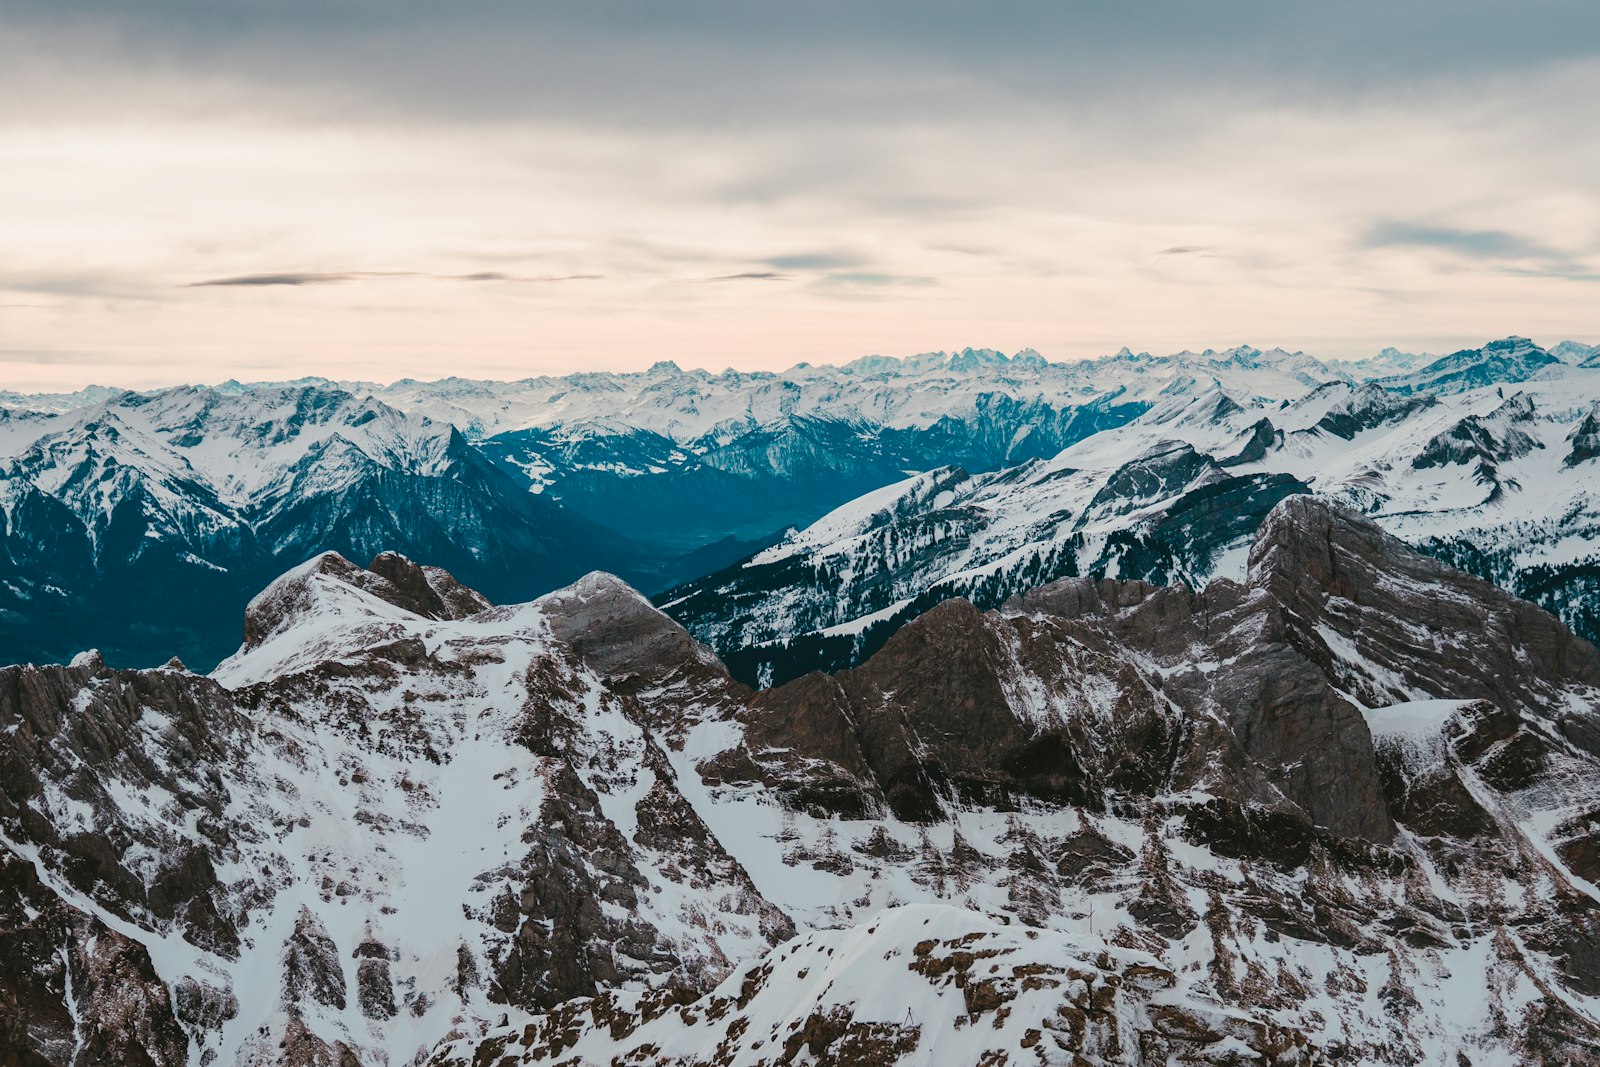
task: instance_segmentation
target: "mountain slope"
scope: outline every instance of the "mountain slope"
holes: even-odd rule
[[[951,906],[910,905],[886,910],[868,922],[846,930],[818,932],[785,944],[768,959],[749,963],[704,999],[657,1012],[636,996],[617,993],[481,1042],[467,1040],[445,1047],[429,1062],[441,1066],[526,1054],[575,1054],[581,1062],[611,1062],[752,1065],[781,1062],[977,1064],[1022,1061],[1046,1062],[1072,1054],[1088,1062],[1133,1062],[1130,1056],[1294,1053],[1305,1037],[1263,1018],[1220,1012],[1213,1005],[1174,989],[1176,977],[1151,955],[1094,938],[1018,928]]]
[[[659,596],[657,602],[727,658],[738,677],[763,684],[858,663],[900,625],[947,596],[966,596],[988,608],[1037,583],[1081,574],[1197,584],[1214,575],[1243,577],[1244,548],[1263,515],[1285,495],[1310,492],[1356,508],[1418,547],[1542,603],[1588,636],[1600,635],[1600,508],[1588,457],[1596,454],[1589,410],[1600,398],[1600,371],[1544,363],[1533,379],[1441,394],[1393,392],[1376,384],[1329,383],[1293,400],[1265,403],[1219,391],[1173,397],[1119,428],[1099,433],[1046,460],[977,476],[953,468],[922,474],[858,499],[745,560]]]
[[[908,624],[859,669],[751,693],[682,629],[617,580],[598,574],[529,605],[492,608],[444,574],[386,555],[365,570],[329,554],[283,576],[250,604],[246,644],[208,679],[175,668],[113,672],[97,659],[0,671],[0,907],[5,909],[0,1036],[48,1063],[91,1062],[137,1047],[150,1063],[481,1063],[517,1060],[753,1063],[813,1058],[907,1064],[934,1046],[973,1056],[1165,1064],[1177,1056],[1284,1062],[1572,1062],[1600,1043],[1600,912],[1592,813],[1600,804],[1600,653],[1537,608],[1414,552],[1366,521],[1302,495],[1272,508],[1249,555],[1247,580],[1192,589],[1072,578],[1030,591],[994,613],[954,600]]]

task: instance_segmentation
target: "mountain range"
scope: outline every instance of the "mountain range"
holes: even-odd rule
[[[1434,361],[1404,376],[1321,383],[1291,399],[1270,399],[1214,383],[1201,390],[1173,390],[1138,416],[1043,459],[980,473],[953,466],[923,472],[862,496],[745,560],[662,595],[657,602],[723,655],[740,678],[758,685],[855,665],[905,622],[948,597],[961,596],[989,608],[1041,582],[1081,575],[1200,585],[1215,575],[1241,579],[1250,539],[1265,514],[1286,495],[1313,493],[1364,513],[1409,543],[1545,606],[1590,640],[1600,634],[1600,367],[1568,365],[1523,339],[1512,339]]]
[[[177,652],[208,667],[238,644],[239,609],[256,589],[288,566],[329,548],[364,558],[393,547],[448,566],[504,596],[531,596],[601,565],[627,573],[645,555],[620,537],[540,497],[492,462],[454,428],[333,387],[299,386],[232,392],[200,388],[113,393],[60,413],[0,410],[0,516],[0,658],[63,660],[90,646],[126,661],[155,663]]]
[[[1354,462],[1346,438],[1319,430],[1252,460],[1237,412],[1201,433],[1202,407],[1212,401],[1247,412],[1253,434],[1307,429],[1282,423],[1364,386],[1411,406],[1419,425],[1467,402],[1427,406],[1429,398],[1467,396],[1524,382],[1547,391],[1534,422],[1548,430],[1595,399],[1600,352],[1570,341],[1547,350],[1517,338],[1437,358],[1388,350],[1360,363],[1322,362],[1300,353],[1246,347],[1158,356],[1128,352],[1072,364],[978,349],[766,373],[684,371],[666,362],[638,374],[595,373],[514,381],[228,383],[139,393],[101,387],[60,395],[0,395],[0,660],[62,661],[91,646],[120,663],[150,666],[174,654],[204,670],[236,647],[244,602],[271,577],[324,549],[361,560],[390,549],[448,568],[498,601],[524,600],[601,568],[654,594],[748,679],[855,662],[891,628],[954,587],[992,605],[1030,580],[1081,572],[1198,579],[1232,554],[1279,495],[1312,483],[1325,445],[1331,462]],[[987,507],[1021,520],[1067,481],[1027,494],[1020,487],[1054,466],[1130,468],[1087,516],[985,534],[971,559],[947,557],[953,541],[922,559],[918,535],[895,528],[900,556],[856,561],[894,579],[851,582],[838,606],[773,627],[755,589],[774,575],[791,597],[806,583],[770,567],[781,556],[797,568],[811,545],[853,513],[875,514],[883,492],[919,494],[908,474],[950,485],[962,500],[964,532]],[[1593,637],[1595,574],[1577,517],[1551,514],[1530,546],[1477,538],[1495,519],[1461,508],[1435,529],[1390,523],[1410,540],[1554,609]],[[1178,559],[1160,562],[1162,533],[1143,529],[1158,493],[1133,470],[1135,441],[1185,440],[1238,480],[1225,487],[1183,455],[1172,459],[1219,499],[1177,524]],[[1362,473],[1350,469],[1337,496],[1388,521],[1403,505],[1357,499]],[[1030,541],[1031,559],[989,565],[1005,537]],[[1111,559],[1071,540],[1092,526],[1114,542]],[[1231,517],[1196,540],[1194,519],[1231,508]],[[1582,482],[1576,467],[1540,486]]]

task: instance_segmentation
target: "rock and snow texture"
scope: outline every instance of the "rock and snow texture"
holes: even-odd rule
[[[710,1063],[746,1067],[772,1063],[945,1064],[1165,1062],[1175,1054],[1196,1062],[1258,1061],[1263,1053],[1289,1063],[1305,1049],[1305,1035],[1281,1028],[1264,1015],[1224,1012],[1203,998],[1191,997],[1180,978],[1148,952],[1109,944],[1101,937],[1008,925],[970,910],[945,905],[925,904],[889,908],[856,927],[812,933],[744,966],[704,999],[684,1004],[654,1004],[639,995],[611,994],[523,1026],[505,1028],[485,1041],[469,1040],[446,1046],[430,1062],[441,1066],[469,1062],[537,1062],[549,1053],[581,1063]]]
[[[7,679],[14,723],[8,784],[12,855],[89,921],[138,938],[179,999],[165,1021],[183,1055],[158,1062],[312,1063],[346,1054],[361,1063],[407,1063],[428,1050],[463,1017],[492,1018],[498,1002],[545,1007],[629,978],[704,983],[793,929],[684,810],[652,740],[554,639],[538,607],[488,608],[443,576],[389,556],[374,574],[329,553],[286,575],[251,603],[247,645],[207,680],[176,670],[114,674],[95,658],[68,668],[12,668]],[[37,962],[49,983],[59,944]],[[423,576],[426,593],[406,595],[406,576]],[[26,830],[48,812],[48,829]]]
[[[1538,609],[1410,550],[1369,522],[1302,495],[1273,507],[1249,553],[1243,582],[1216,580],[1202,590],[1073,577],[1037,587],[988,614],[954,600],[909,623],[858,669],[755,692],[732,680],[714,656],[622,582],[599,574],[528,605],[490,607],[442,573],[391,555],[367,570],[326,554],[285,575],[251,603],[247,643],[209,678],[172,668],[114,672],[98,658],[0,671],[0,1051],[20,1062],[195,1064],[777,1063],[1582,1062],[1600,1042],[1600,653]]]

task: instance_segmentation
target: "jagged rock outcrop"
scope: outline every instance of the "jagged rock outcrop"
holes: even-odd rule
[[[1393,393],[1374,383],[1369,382],[1352,391],[1350,395],[1332,406],[1315,425],[1319,429],[1347,441],[1352,440],[1359,433],[1389,423],[1396,422],[1420,410],[1424,410],[1437,404],[1437,398],[1430,393],[1403,395]]]
[[[1573,467],[1600,457],[1600,402],[1595,402],[1567,436],[1570,448],[1563,462],[1565,467]]]
[[[1251,426],[1248,436],[1236,454],[1220,462],[1225,467],[1256,463],[1262,460],[1270,450],[1281,444],[1283,437],[1282,432],[1276,429],[1268,418],[1262,418]]]
[[[397,552],[387,551],[377,555],[366,568],[367,573],[386,579],[393,591],[369,588],[374,594],[422,617],[455,620],[475,614],[490,606],[488,599],[478,592],[463,585],[442,568],[419,566]]]
[[[1292,498],[1281,504],[1260,530],[1251,553],[1252,579],[1281,603],[1294,627],[1296,643],[1330,672],[1334,682],[1372,707],[1394,702],[1409,693],[1454,699],[1489,699],[1510,710],[1528,708],[1559,716],[1559,693],[1564,685],[1600,686],[1600,653],[1588,642],[1576,637],[1549,613],[1488,583],[1414,552],[1369,521],[1308,498]]]
[[[246,608],[244,643],[246,649],[257,647],[279,631],[297,624],[316,598],[314,588],[320,577],[362,591],[406,613],[429,619],[458,620],[480,612],[490,606],[485,596],[462,585],[441,568],[421,567],[396,552],[381,552],[367,569],[358,566],[335,552],[322,553],[274,583],[264,593],[254,598]]]
[[[1535,416],[1533,403],[1525,393],[1518,393],[1486,416],[1469,415],[1430,439],[1411,461],[1417,471],[1450,465],[1473,465],[1478,483],[1492,486],[1497,495],[1503,488],[1500,473],[1501,465],[1545,446],[1528,432]],[[1521,488],[1512,481],[1510,488]]]

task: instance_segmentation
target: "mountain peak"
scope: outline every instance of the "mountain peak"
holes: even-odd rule
[[[610,678],[660,678],[690,663],[723,671],[720,661],[682,627],[619,577],[596,570],[566,588],[545,595],[535,602],[556,638],[571,647],[580,659],[601,675]]]
[[[1388,389],[1404,393],[1432,392],[1445,394],[1460,392],[1488,385],[1526,381],[1548,366],[1560,364],[1560,360],[1527,338],[1514,335],[1486,343],[1481,348],[1460,350],[1434,360],[1418,370],[1404,375],[1378,379],[1378,383]]]
[[[1564,363],[1571,365],[1581,365],[1600,354],[1600,345],[1590,345],[1568,339],[1554,345],[1548,349],[1549,354]]]
[[[967,347],[951,356],[948,365],[950,370],[971,371],[984,367],[1005,366],[1010,359],[1002,352],[986,348],[978,349]]]
[[[367,571],[388,581],[388,587],[372,583],[371,591],[382,598],[425,618],[456,620],[477,614],[490,606],[488,599],[478,592],[462,584],[442,568],[419,565],[397,552],[387,550],[377,555],[367,567]]]
[[[336,551],[324,551],[278,578],[249,603],[246,610],[243,651],[255,650],[273,638],[299,628],[317,629],[337,617],[382,618],[460,619],[487,609],[488,599],[461,584],[441,568],[421,567],[395,551],[379,553],[369,568],[361,568]]]
[[[1572,445],[1563,462],[1564,466],[1570,468],[1600,458],[1600,401],[1595,401],[1569,432],[1566,439]]]
[[[1503,706],[1540,702],[1533,694],[1549,681],[1560,678],[1600,686],[1600,652],[1543,610],[1492,585],[1421,554],[1365,517],[1324,499],[1299,494],[1280,501],[1262,523],[1249,555],[1250,586],[1270,592],[1286,609],[1294,625],[1306,627],[1299,639],[1313,657],[1354,672],[1353,662],[1388,664],[1395,661],[1390,649],[1415,640],[1416,629],[1456,638],[1435,641],[1429,678],[1391,671],[1369,671],[1368,703],[1426,698],[1487,699]]]
[[[359,589],[356,577],[362,570],[338,552],[329,550],[320,553],[274,580],[247,604],[244,625],[244,650],[255,649],[291,628],[314,609],[324,583],[318,579],[329,579],[341,585]]]

